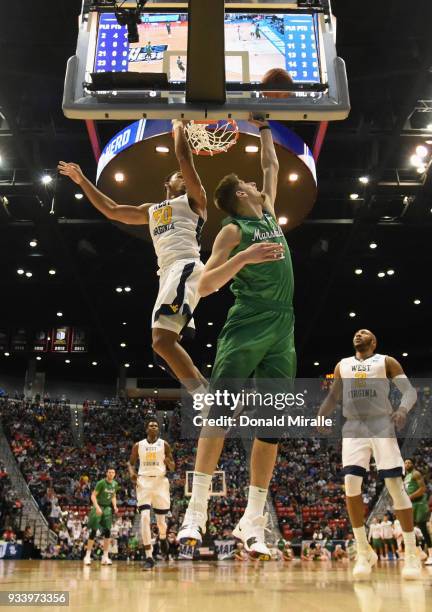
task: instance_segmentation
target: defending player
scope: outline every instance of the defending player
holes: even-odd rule
[[[430,514],[425,483],[423,476],[419,470],[415,468],[413,461],[406,458],[405,463],[406,477],[405,475],[404,485],[413,505],[414,519],[414,523],[422,532],[426,549],[429,554],[427,559],[424,565],[432,565],[432,544],[431,537],[428,530],[427,523]]]
[[[58,169],[61,174],[69,177],[80,186],[94,207],[111,220],[132,225],[148,225],[158,259],[160,281],[158,295],[152,316],[152,330],[153,348],[158,357],[173,373],[178,380],[184,381],[189,391],[198,391],[206,386],[206,381],[179,342],[185,331],[194,329],[192,316],[199,300],[198,283],[203,267],[200,257],[200,239],[202,228],[207,217],[207,200],[205,191],[194,166],[192,153],[186,139],[182,122],[174,120],[175,153],[181,169],[168,176],[165,182],[166,199],[158,204],[143,204],[139,206],[119,205],[101,192],[84,176],[79,166],[72,163],[60,162]]]
[[[112,561],[109,557],[109,552],[111,541],[111,533],[113,510],[116,515],[118,511],[116,499],[116,494],[120,487],[115,479],[115,468],[109,467],[106,472],[106,478],[98,481],[91,495],[91,499],[93,506],[89,514],[88,522],[89,536],[86,553],[84,559],[84,565],[91,565],[91,554],[98,529],[100,529],[104,538],[103,548],[102,565],[112,565]]]
[[[342,459],[345,476],[345,490],[347,507],[357,544],[358,556],[353,572],[353,578],[361,580],[369,577],[378,557],[368,543],[364,523],[364,505],[361,492],[362,482],[369,468],[371,456],[375,458],[378,474],[383,479],[392,498],[395,512],[402,526],[405,546],[405,562],[401,575],[406,579],[418,579],[421,573],[421,566],[416,549],[412,503],[405,491],[402,479],[404,465],[395,433],[395,426],[399,429],[405,425],[407,414],[416,402],[417,394],[400,365],[394,358],[375,353],[377,342],[375,335],[367,329],[361,329],[355,333],[353,340],[355,355],[341,360],[334,370],[334,382],[326,399],[320,408],[319,415],[327,416],[333,412],[339,400],[343,401],[343,413],[347,420],[343,429]],[[390,379],[402,393],[399,409],[395,413],[389,399]]]
[[[296,356],[294,344],[294,318],[292,301],[294,286],[293,271],[289,247],[276,219],[274,204],[276,199],[279,167],[270,126],[265,122],[255,122],[261,133],[261,160],[264,180],[263,189],[259,190],[254,182],[247,182],[232,174],[222,180],[216,190],[215,197],[216,206],[229,215],[215,241],[212,254],[205,267],[199,286],[200,295],[207,296],[233,280],[231,287],[236,299],[219,338],[211,385],[215,389],[223,379],[245,380],[255,375],[257,379],[294,379],[296,370]],[[246,510],[233,534],[244,542],[246,551],[254,557],[269,561],[271,553],[265,543],[264,532],[267,520],[264,510],[269,484],[277,456],[278,440],[263,437],[254,441],[250,466],[251,483]],[[202,432],[198,445],[191,499],[178,538],[183,543],[194,545],[202,541],[207,519],[207,498],[212,476],[223,448],[225,431],[213,431],[211,437]]]
[[[146,438],[135,444],[132,449],[128,465],[130,476],[137,487],[137,505],[141,520],[141,533],[145,551],[146,559],[143,566],[143,570],[152,570],[155,564],[152,554],[151,535],[150,512],[152,506],[156,517],[162,554],[167,558],[169,549],[166,537],[167,532],[166,515],[170,509],[170,499],[169,482],[166,476],[166,470],[174,470],[175,466],[171,449],[168,443],[159,437],[160,430],[158,421],[154,418],[148,420],[145,427]],[[139,461],[139,469],[137,474],[135,468],[137,461]]]

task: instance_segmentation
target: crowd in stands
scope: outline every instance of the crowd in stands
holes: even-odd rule
[[[80,559],[89,534],[86,525],[91,492],[97,481],[104,476],[108,465],[114,465],[120,489],[117,497],[120,510],[113,529],[113,559],[139,559],[141,554],[136,533],[133,528],[136,503],[134,486],[129,478],[126,465],[133,443],[144,436],[144,421],[150,416],[158,415],[163,437],[171,442],[177,470],[170,475],[172,503],[172,511],[168,521],[173,557],[178,554],[175,544],[175,535],[182,521],[187,504],[185,493],[185,474],[193,470],[197,441],[180,440],[180,404],[176,405],[170,416],[160,412],[154,398],[131,400],[106,399],[101,402],[85,401],[82,412],[84,439],[82,447],[74,446],[70,407],[66,398],[51,399],[46,396],[33,402],[19,398],[0,398],[0,417],[12,450],[33,495],[58,538],[58,544],[49,546],[43,554],[45,558]],[[348,541],[351,537],[345,506],[340,444],[320,439],[286,439],[280,444],[279,457],[270,489],[282,537],[280,550],[289,550],[289,542],[300,544],[305,539],[317,543],[305,555],[312,559],[328,557],[327,541]],[[245,507],[248,478],[248,454],[241,440],[228,439],[218,468],[225,473],[226,495],[212,496],[209,509],[209,537],[215,539],[229,538]],[[14,497],[7,476],[0,464],[0,529],[11,537],[11,520],[21,503]],[[365,510],[373,506],[382,487],[373,466],[364,489]],[[432,443],[423,440],[415,460],[429,481],[432,462]],[[329,553],[344,558],[340,548],[333,549]],[[428,403],[431,397],[427,392],[423,399]],[[95,555],[102,554],[101,548],[96,546]]]
[[[0,462],[0,539],[7,541],[13,541],[16,537],[16,530],[21,512],[22,508],[22,503],[13,488],[4,464]]]

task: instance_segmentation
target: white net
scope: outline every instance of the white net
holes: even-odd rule
[[[193,152],[197,155],[213,155],[226,152],[237,142],[239,135],[239,131],[238,126],[234,120],[224,121],[208,123],[198,122],[191,121],[186,127],[186,134]]]

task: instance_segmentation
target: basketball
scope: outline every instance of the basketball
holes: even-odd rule
[[[267,71],[262,80],[262,84],[268,86],[270,90],[270,88],[275,87],[276,89],[282,86],[293,85],[293,80],[289,73],[285,69],[279,68],[274,68]],[[263,92],[263,97],[274,98],[289,98],[292,94],[291,92],[271,91],[272,90]]]

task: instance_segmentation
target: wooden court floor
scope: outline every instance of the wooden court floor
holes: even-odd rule
[[[247,562],[180,562],[160,563],[153,572],[143,572],[138,564],[118,562],[107,568],[94,561],[91,567],[84,567],[81,562],[62,561],[0,561],[0,591],[67,590],[70,594],[69,610],[132,612],[159,612],[185,610],[189,612],[214,612],[280,610],[292,612],[426,612],[432,610],[432,568],[424,568],[422,581],[402,582],[397,563],[385,562],[375,570],[371,582],[353,583],[350,578],[350,566],[332,563],[278,562],[259,563]],[[27,605],[26,610],[41,608]],[[52,610],[66,610],[54,606]]]

